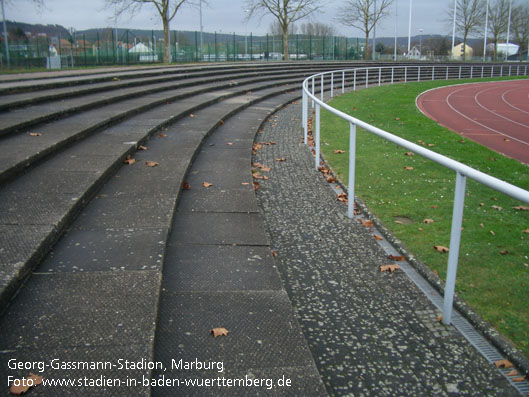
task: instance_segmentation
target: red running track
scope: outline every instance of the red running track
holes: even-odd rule
[[[417,100],[417,105],[424,114],[435,121],[465,137],[524,163],[529,165],[529,80],[509,81],[469,84],[444,87],[427,91],[419,96]]]

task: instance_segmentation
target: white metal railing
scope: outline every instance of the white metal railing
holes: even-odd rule
[[[330,97],[334,96],[335,74],[341,77],[341,92],[344,93],[346,84],[346,76],[353,80],[347,85],[356,91],[358,84],[376,84],[402,82],[448,79],[474,78],[528,75],[528,65],[490,65],[468,66],[438,65],[419,65],[415,66],[401,66],[371,67],[332,71],[316,74],[305,79],[302,85],[302,121],[304,129],[304,141],[307,145],[308,127],[308,102],[310,98],[315,109],[315,118],[313,126],[315,149],[315,168],[320,166],[320,111],[321,107],[350,123],[350,130],[348,197],[348,217],[353,219],[354,211],[356,136],[356,126],[365,130],[446,167],[456,172],[455,193],[451,229],[450,244],[443,310],[443,323],[449,325],[451,320],[460,245],[466,183],[467,177],[523,202],[529,203],[529,192],[511,184],[477,170],[371,125],[333,108],[324,102],[324,80],[330,81]],[[320,99],[315,96],[315,85],[318,78],[320,79]]]

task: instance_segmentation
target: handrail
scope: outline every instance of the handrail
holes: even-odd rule
[[[371,81],[379,86],[384,82],[395,83],[396,78],[402,77],[399,81],[407,82],[412,81],[425,81],[424,76],[428,76],[428,80],[449,79],[455,70],[458,79],[509,76],[513,75],[513,65],[509,65],[508,74],[504,74],[505,70],[504,65],[457,66],[449,65],[409,65],[403,66],[369,67],[339,70],[320,73],[307,77],[302,84],[302,122],[304,130],[304,143],[308,143],[308,103],[309,97],[315,110],[315,134],[314,138],[315,148],[315,167],[318,168],[320,163],[320,111],[321,107],[350,123],[350,132],[348,198],[348,218],[354,218],[354,195],[356,144],[356,127],[359,126],[365,130],[437,163],[456,172],[455,194],[451,230],[447,275],[444,298],[442,323],[449,325],[451,320],[460,245],[466,182],[467,177],[500,192],[504,193],[518,200],[529,203],[529,191],[523,189],[477,170],[457,161],[432,151],[360,120],[334,108],[324,102],[324,81],[326,76],[330,76],[330,96],[334,97],[334,74],[341,74],[342,79],[341,92],[345,91],[345,74],[352,74],[352,85],[354,92],[359,82],[363,82],[367,88]],[[528,65],[522,65],[523,73],[520,73],[520,65],[516,65],[516,75],[528,76]],[[315,86],[315,80],[320,78],[320,98],[316,97]],[[387,79],[382,79],[384,71]],[[426,74],[431,68],[431,74]],[[310,91],[309,81],[312,85]]]

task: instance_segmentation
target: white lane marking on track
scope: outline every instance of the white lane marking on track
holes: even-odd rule
[[[506,95],[512,91],[513,91],[517,88],[510,90],[509,90],[505,92],[502,96],[502,100],[509,106],[519,111],[524,113],[529,114],[529,112],[525,111],[524,110],[519,108],[515,106],[511,103],[505,99],[505,95]],[[528,97],[529,99],[529,95],[528,93]]]
[[[518,125],[524,128],[529,129],[529,126],[526,125],[518,122],[502,115],[493,110],[489,109],[483,105],[481,103],[478,98],[479,95],[486,92],[494,89],[498,87],[492,87],[494,88],[489,88],[482,91],[477,92],[474,97],[475,102],[483,109],[495,115],[508,121]]]
[[[461,88],[461,89],[455,91],[450,94],[446,97],[446,104],[456,113],[467,119],[472,122],[486,129],[494,132],[514,140],[521,143],[529,146],[529,143],[516,138],[502,132],[489,127],[470,118],[456,109],[450,104],[449,100],[452,95],[457,92],[464,89],[465,88]]]

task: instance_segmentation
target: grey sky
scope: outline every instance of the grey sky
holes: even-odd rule
[[[30,0],[14,0],[6,7],[6,19],[29,23],[60,24],[67,28],[74,27],[78,30],[114,26],[112,10],[104,8],[105,0],[45,0],[46,8],[39,12],[32,4]],[[209,0],[209,6],[203,6],[203,21],[204,31],[243,34],[252,32],[256,34],[267,33],[272,20],[269,16],[260,20],[256,18],[245,24],[244,0]],[[419,29],[423,29],[423,34],[451,34],[451,30],[446,22],[446,12],[452,0],[413,0],[412,35],[419,34]],[[389,15],[377,28],[377,36],[393,36],[395,28],[395,8],[398,4],[397,32],[399,36],[407,36],[408,30],[409,0],[395,0]],[[145,5],[140,13],[131,18],[128,14],[118,18],[118,28],[161,29],[161,22],[153,6]],[[359,30],[341,25],[333,20],[342,0],[321,1],[327,4],[325,12],[312,15],[313,20],[334,25],[340,34],[350,37],[363,36]],[[179,12],[171,24],[171,30],[199,30],[199,9],[188,6]]]

